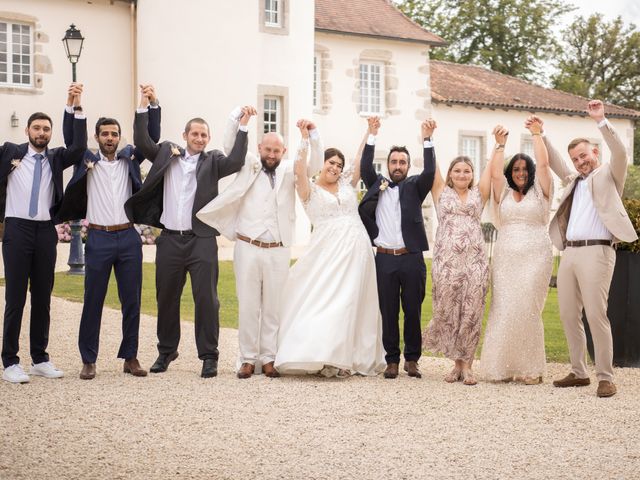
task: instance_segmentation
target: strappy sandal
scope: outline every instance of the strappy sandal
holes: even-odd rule
[[[461,371],[456,368],[453,369],[453,370],[444,377],[445,382],[450,383],[454,383],[460,380],[461,378]]]
[[[467,371],[463,371],[461,375],[462,375],[463,384],[468,386],[472,386],[477,384],[477,381],[471,370],[465,370]]]

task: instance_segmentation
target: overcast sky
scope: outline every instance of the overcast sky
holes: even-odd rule
[[[636,28],[640,28],[640,1],[636,0],[570,0],[566,2],[574,5],[579,8],[566,17],[573,17],[577,15],[581,15],[586,17],[597,12],[603,14],[608,21],[620,15],[626,23],[634,23]],[[569,18],[565,20],[568,24],[571,19]]]

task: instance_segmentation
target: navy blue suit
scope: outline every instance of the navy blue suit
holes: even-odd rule
[[[2,357],[4,368],[19,363],[19,339],[24,306],[28,286],[31,293],[30,344],[31,357],[34,364],[48,361],[49,357],[46,350],[48,344],[50,320],[50,299],[53,286],[56,255],[57,236],[55,225],[63,197],[63,170],[80,160],[87,146],[86,119],[73,119],[74,143],[67,149],[61,147],[48,149],[44,153],[51,169],[54,194],[52,204],[49,211],[52,221],[39,221],[14,217],[5,218],[5,213],[8,181],[13,170],[12,160],[22,160],[28,152],[28,143],[19,145],[7,142],[0,147],[0,218],[4,223],[4,233],[2,247],[6,281]],[[24,202],[29,203],[29,198],[24,198]]]
[[[399,363],[400,358],[399,337],[399,310],[401,301],[404,314],[404,356],[406,361],[417,361],[421,355],[421,331],[420,327],[421,305],[424,298],[426,281],[426,267],[422,252],[429,249],[422,216],[422,204],[433,184],[435,172],[435,159],[433,148],[424,148],[424,170],[418,175],[408,177],[398,184],[401,215],[401,227],[403,240],[409,253],[402,255],[376,253],[376,269],[379,301],[383,325],[383,343],[386,353],[386,363]],[[359,206],[359,214],[373,243],[380,233],[376,217],[376,210],[380,193],[380,187],[383,180],[388,181],[382,175],[376,174],[373,164],[375,147],[367,144],[364,149],[361,162],[361,174],[364,182],[368,189]]]
[[[85,288],[83,309],[80,324],[78,343],[83,363],[96,363],[99,349],[99,338],[103,306],[112,269],[114,270],[123,317],[122,322],[123,337],[118,354],[119,358],[129,359],[137,357],[142,274],[142,245],[140,236],[133,226],[122,230],[106,231],[90,228],[85,247]],[[89,172],[89,165],[102,161],[98,152],[94,153],[87,149],[81,159],[76,163],[73,176],[66,188],[59,216],[62,221],[85,218],[87,213],[88,194],[87,183]],[[144,159],[143,155],[131,145],[127,145],[116,154],[118,162],[126,162],[133,193],[138,191],[142,184],[140,164]],[[149,132],[157,141],[160,135],[160,109],[151,109]],[[73,142],[73,132],[69,127],[72,116],[67,111],[63,127],[66,143]]]

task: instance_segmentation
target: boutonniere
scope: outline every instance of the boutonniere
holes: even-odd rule
[[[14,159],[10,162],[12,167],[11,170],[13,170],[19,167],[21,163],[22,159],[16,158],[18,159]]]
[[[384,191],[388,188],[389,184],[390,183],[386,180],[384,178],[381,182],[379,189],[380,191]]]
[[[90,170],[94,168],[95,162],[93,161],[86,161],[85,163],[87,170]]]
[[[254,163],[252,167],[253,169],[253,173],[258,173],[261,169],[262,168],[260,164],[258,163]]]
[[[171,147],[171,157],[176,156],[181,156],[181,154],[180,150],[177,146],[173,145]]]

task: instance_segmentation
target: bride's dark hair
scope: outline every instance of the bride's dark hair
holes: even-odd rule
[[[325,162],[329,159],[335,156],[338,156],[342,161],[342,166],[344,169],[345,163],[345,159],[344,155],[339,149],[335,148],[329,148],[325,150],[324,155],[324,160]]]

